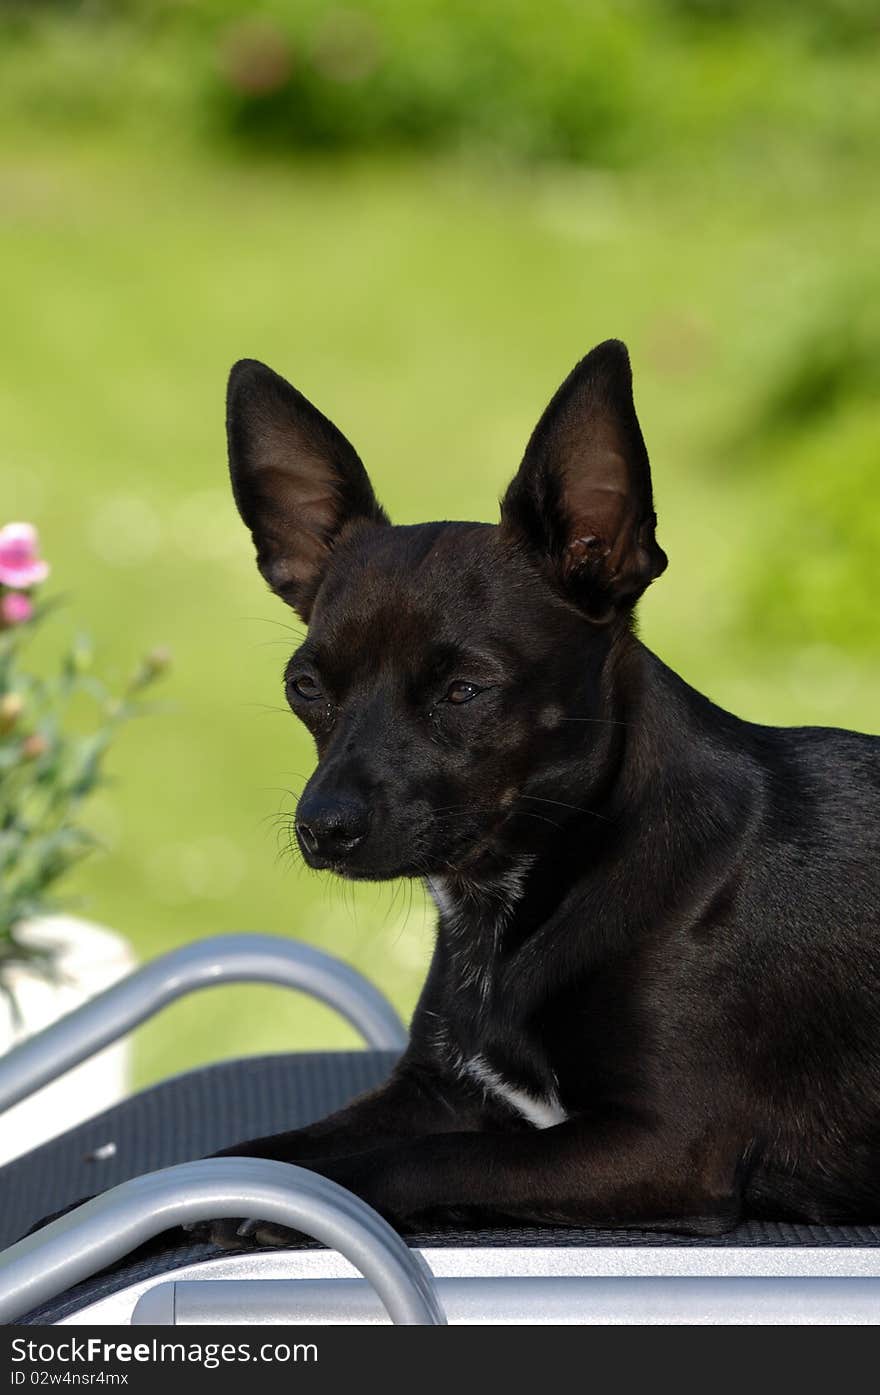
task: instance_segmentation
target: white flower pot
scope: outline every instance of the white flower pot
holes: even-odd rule
[[[27,963],[10,966],[4,972],[4,981],[16,998],[20,1020],[17,1024],[7,994],[0,994],[0,1054],[58,1019],[130,972],[136,963],[132,950],[115,932],[72,916],[60,915],[40,918],[19,927],[19,936],[30,944],[52,951],[55,970],[51,979]],[[0,1115],[0,1165],[114,1104],[128,1093],[130,1077],[130,1043],[125,1039],[114,1044]]]

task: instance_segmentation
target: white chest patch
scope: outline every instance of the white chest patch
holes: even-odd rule
[[[536,1129],[545,1129],[564,1122],[568,1117],[554,1092],[544,1098],[533,1096],[505,1081],[486,1061],[484,1057],[478,1055],[466,1061],[463,1066],[464,1072],[476,1079],[486,1091],[503,1100]]]

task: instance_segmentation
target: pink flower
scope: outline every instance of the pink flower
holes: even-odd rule
[[[49,572],[49,565],[39,557],[39,547],[36,529],[29,523],[10,523],[0,529],[0,582],[15,589],[24,590],[45,580]]]
[[[3,625],[11,627],[29,621],[32,617],[34,609],[32,602],[28,596],[19,592],[10,591],[3,594],[0,598],[0,621]]]

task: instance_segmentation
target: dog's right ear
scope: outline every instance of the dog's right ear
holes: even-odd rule
[[[241,360],[231,370],[227,395],[227,433],[232,487],[237,507],[255,542],[259,570],[271,588],[307,621],[333,548],[346,526],[359,520],[387,525],[388,519],[375,497],[362,461],[343,434],[288,382],[257,360]]]

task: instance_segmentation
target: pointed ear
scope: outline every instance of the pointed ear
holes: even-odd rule
[[[346,438],[298,391],[268,367],[256,360],[241,360],[231,370],[227,396],[227,432],[232,489],[241,517],[252,533],[257,552],[258,567],[271,588],[299,612],[306,623],[332,549],[345,527],[358,519],[383,524],[389,521],[375,497],[361,460]]]
[[[528,444],[524,459],[502,502],[502,532],[538,558],[555,584],[598,622],[609,621],[618,610],[631,607],[651,581],[665,569],[668,560],[656,541],[649,460],[633,404],[631,371],[626,347],[619,341],[609,340],[596,347],[577,365],[549,403]]]

